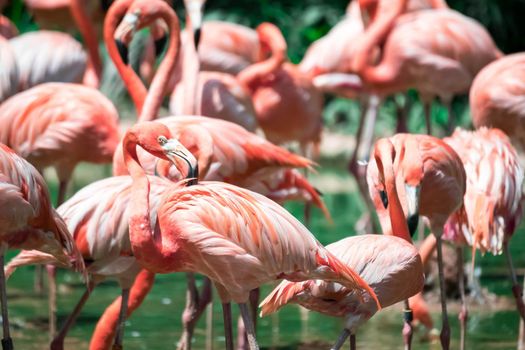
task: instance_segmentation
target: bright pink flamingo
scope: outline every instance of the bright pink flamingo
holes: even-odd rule
[[[375,292],[383,308],[392,305],[408,298],[422,290],[424,282],[423,266],[416,248],[405,240],[397,237],[381,235],[361,235],[349,237],[326,246],[326,249],[348,266],[359,273]],[[332,316],[345,318],[344,329],[336,344],[330,349],[339,350],[350,335],[351,349],[355,349],[355,334],[358,328],[367,321],[378,311],[376,303],[370,299],[364,302],[357,296],[340,284],[333,282],[308,280],[304,282],[298,282],[282,281],[261,303],[262,310],[261,317],[276,311],[287,303],[296,303],[308,309]]]
[[[80,272],[86,273],[82,258],[71,237],[64,222],[52,207],[45,181],[34,167],[7,146],[0,143],[0,229],[2,233],[1,240],[0,259],[2,264],[0,271],[0,296],[3,325],[2,349],[7,350],[12,350],[13,346],[9,331],[6,288],[6,282],[4,272],[4,256],[8,249],[17,249],[38,250],[44,253],[43,263],[57,261]]]
[[[488,129],[483,127],[473,132],[460,130],[456,130],[452,136],[444,139],[458,154],[461,158],[467,175],[467,185],[464,200],[464,212],[459,212],[453,215],[445,227],[443,238],[459,244],[467,244],[471,246],[474,254],[477,248],[483,253],[488,251],[495,255],[504,253],[508,266],[517,309],[522,319],[525,320],[525,306],[522,299],[522,290],[518,282],[509,249],[510,239],[521,221],[522,211],[522,189],[524,174],[519,162],[518,156],[508,137],[500,129]],[[461,344],[464,350],[465,336],[465,327],[467,316],[462,270],[460,268],[460,284],[462,300],[462,310],[460,317],[462,327]],[[461,248],[458,249],[461,257]]]
[[[525,102],[525,87],[521,82],[525,77],[525,53],[518,53],[506,56],[492,63],[484,68],[475,78],[470,91],[470,104],[473,124],[477,128],[482,126],[498,128],[502,130],[512,139],[514,146],[518,148],[521,153],[525,148],[525,130],[524,126],[525,116],[522,106]]]
[[[321,116],[323,104],[323,98],[320,92],[315,89],[310,79],[293,64],[286,62],[286,43],[280,31],[274,24],[264,23],[258,26],[257,31],[262,46],[269,48],[271,55],[268,59],[252,65],[238,74],[237,78],[250,93],[253,99],[256,113],[259,124],[264,131],[268,140],[277,144],[297,140],[305,152],[307,145],[314,145],[314,150],[320,141],[321,123]]]
[[[247,328],[250,349],[257,349],[253,326],[246,303],[250,291],[269,281],[284,278],[297,281],[312,278],[326,279],[340,282],[348,288],[368,293],[380,305],[373,291],[355,272],[343,264],[319,244],[303,225],[276,203],[259,194],[222,182],[209,182],[187,186],[188,182],[182,182],[169,188],[165,193],[163,201],[158,208],[158,235],[152,232],[148,206],[149,184],[144,171],[140,165],[136,151],[137,144],[150,153],[167,160],[179,157],[190,166],[190,174],[194,174],[197,161],[181,145],[170,140],[171,133],[163,124],[153,122],[136,125],[127,132],[124,141],[124,157],[133,181],[133,201],[131,205],[130,236],[133,253],[141,265],[153,272],[162,273],[182,271],[198,272],[207,276],[214,282],[223,303],[225,314],[227,349],[232,349],[229,303],[233,301],[239,303],[244,322]],[[222,220],[216,220],[219,214]]]
[[[130,176],[117,176],[98,181],[85,187],[58,208],[58,212],[64,220],[87,266],[91,284],[81,298],[66,322],[51,343],[51,350],[59,350],[64,348],[64,339],[89,297],[91,292],[96,285],[106,279],[111,278],[117,279],[122,290],[122,300],[130,301],[119,305],[116,315],[123,315],[134,310],[133,305],[139,305],[135,297],[136,293],[130,293],[130,288],[140,271],[139,283],[150,280],[152,286],[154,275],[146,271],[140,272],[141,268],[132,254],[129,236],[128,223],[130,215],[129,207],[131,202],[131,188],[132,182]],[[160,198],[171,182],[155,177],[151,177],[150,210],[155,215]],[[10,274],[16,268],[20,266],[39,262],[42,255],[37,252],[29,251],[23,251],[8,264],[7,273]],[[114,339],[117,346],[122,345],[122,332]],[[123,322],[124,316],[115,318],[119,326]],[[126,311],[128,305],[132,306],[130,311]],[[91,349],[98,347],[92,343]],[[108,344],[105,348],[110,348],[112,344]],[[120,305],[124,305],[121,312]],[[57,263],[61,267],[67,267]]]
[[[448,349],[450,340],[450,329],[447,315],[443,276],[442,239],[445,223],[450,216],[462,207],[466,184],[466,175],[460,158],[449,145],[434,137],[425,135],[397,134],[392,137],[378,140],[375,144],[372,159],[368,166],[367,173],[370,195],[376,207],[384,234],[393,234],[410,241],[411,235],[417,227],[419,214],[429,219],[431,232],[436,236],[443,322],[441,334],[441,341],[443,349]],[[410,322],[406,322],[404,332],[408,346],[412,332]]]

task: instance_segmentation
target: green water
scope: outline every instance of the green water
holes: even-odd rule
[[[174,349],[181,332],[180,314],[184,307],[185,283],[183,274],[157,276],[156,285],[140,309],[135,312],[127,322],[125,332],[125,348],[129,350],[140,349]],[[505,275],[505,263],[502,257],[487,256],[483,258],[477,258],[482,269],[482,285],[498,296],[499,303],[487,301],[485,305],[473,305],[470,314],[467,349],[514,349],[517,340],[518,316],[511,308],[512,303],[509,283]],[[311,312],[303,313],[295,306],[287,306],[279,314],[258,320],[258,339],[261,347],[268,349],[327,349],[336,338],[342,326],[341,320],[327,317]],[[16,272],[8,282],[9,308],[13,336],[17,349],[47,349],[47,305],[45,296],[36,296],[32,289],[33,269],[27,268]],[[326,244],[353,234],[353,224],[362,212],[363,207],[352,186],[344,187],[337,193],[325,193],[324,197],[334,219],[334,225],[328,224],[318,211],[314,209],[311,229],[322,243]],[[402,349],[401,326],[401,305],[396,305],[374,316],[357,334],[358,349]],[[108,281],[97,286],[66,341],[66,349],[87,349],[90,337],[98,318],[106,307],[120,292],[116,282]],[[67,272],[59,272],[58,317],[60,326],[84,290],[79,277]],[[221,308],[217,301],[213,309],[214,334],[213,341],[216,349],[224,349]],[[525,266],[525,257],[523,245],[523,232],[518,232],[511,242],[516,267]],[[458,348],[459,328],[457,320],[458,307],[455,303],[449,312],[452,329],[452,349]],[[204,349],[205,341],[204,319],[200,321],[195,334],[194,349]],[[413,349],[439,349],[439,343],[420,342],[420,333],[416,333]],[[302,207],[299,203],[286,206],[298,217],[302,219]],[[342,171],[323,169],[323,173],[332,172],[341,180],[346,180],[347,174]],[[432,305],[435,326],[441,325],[437,305]],[[265,296],[272,287],[267,285],[260,295]],[[237,307],[233,307],[235,320],[238,313]],[[322,181],[318,186],[323,190]]]

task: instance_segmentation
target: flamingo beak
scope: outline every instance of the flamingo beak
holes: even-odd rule
[[[181,159],[183,161],[183,165],[187,166],[188,170],[186,178],[188,179],[192,179],[187,185],[192,185],[197,183],[198,179],[198,163],[196,159],[178,140],[174,139],[168,139],[162,146],[165,155],[182,173],[181,169],[182,168],[180,161]]]
[[[129,64],[129,53],[128,46],[132,39],[134,33],[136,32],[139,18],[137,13],[127,13],[115,31],[114,37],[120,55],[122,60],[125,64]]]
[[[193,38],[196,51],[199,46],[201,35],[202,20],[203,8],[203,1],[186,1],[186,7],[189,19],[193,33]]]
[[[406,219],[409,231],[411,236],[413,236],[417,228],[419,219],[419,206],[420,186],[414,186],[405,184],[405,189],[407,201],[408,211],[407,219]]]

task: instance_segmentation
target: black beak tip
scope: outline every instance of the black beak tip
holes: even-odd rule
[[[413,214],[407,218],[407,223],[410,235],[413,237],[416,231],[418,226],[419,216],[418,214]]]
[[[129,62],[128,55],[129,51],[127,45],[124,44],[121,40],[117,39],[115,41],[120,57],[126,66]]]
[[[194,32],[194,41],[195,49],[198,51],[200,41],[201,37],[201,28],[197,28]]]
[[[160,38],[156,40],[155,40],[154,44],[155,48],[155,56],[157,57],[161,55],[165,48],[167,41],[167,36],[165,35]]]

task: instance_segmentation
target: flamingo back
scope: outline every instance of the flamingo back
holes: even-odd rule
[[[12,49],[8,41],[4,39],[0,35],[0,67],[3,67],[0,70],[0,103],[9,97],[15,94],[18,90],[19,75],[18,66],[16,62],[16,58]]]
[[[60,82],[81,83],[86,68],[87,56],[80,43],[74,39],[71,35],[65,33],[50,31],[37,31],[23,34],[10,40],[10,43],[15,53],[20,73],[20,89],[27,89],[36,85],[48,82]]]
[[[119,141],[118,128],[118,114],[111,102],[101,93],[94,89],[75,84],[59,83],[48,83],[40,85],[11,97],[0,106],[0,123],[4,126],[0,131],[0,141],[8,145],[38,168],[42,169],[47,166],[56,165],[74,165],[81,161],[85,161],[98,163],[109,162]]]
[[[518,160],[518,156],[509,139],[504,133],[497,129],[488,129],[483,127],[474,132],[457,129],[452,136],[444,140],[457,151],[463,162],[467,176],[467,185],[464,199],[466,218],[460,215],[454,215],[447,224],[444,237],[464,235],[469,245],[479,249],[483,252],[488,251],[494,254],[501,254],[503,244],[511,237],[521,220],[522,210],[521,204],[523,179],[524,175]]]
[[[424,276],[422,263],[416,248],[411,244],[403,239],[394,236],[376,235],[361,235],[343,239],[327,246],[326,249],[348,266],[355,270],[374,290],[382,306],[386,307],[406,299],[422,290],[424,282]],[[284,281],[272,291],[262,303],[262,316],[272,312],[290,302],[299,304],[311,310],[338,317],[347,317],[346,327],[353,332],[377,312],[377,307],[373,301],[363,302],[354,292],[337,283],[318,280],[311,280],[302,282],[294,282]]]

